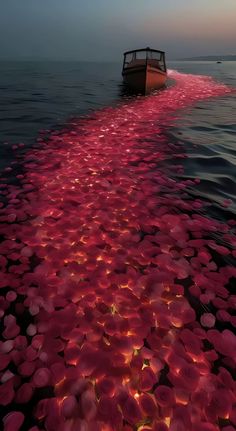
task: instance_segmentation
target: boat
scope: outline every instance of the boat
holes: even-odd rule
[[[221,61],[217,61],[217,64],[221,64],[223,62]]]
[[[147,47],[147,48],[128,51],[124,53],[124,57],[122,73],[124,83],[129,86],[133,91],[144,94],[149,94],[152,90],[161,88],[165,85],[167,78],[167,72],[165,58],[165,52]]]

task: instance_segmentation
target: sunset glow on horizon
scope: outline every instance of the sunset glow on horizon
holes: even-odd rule
[[[156,0],[150,0],[146,2],[139,0],[130,0],[128,7],[126,1],[112,2],[108,0],[99,0],[99,2],[84,2],[80,0],[50,0],[43,2],[24,0],[10,0],[1,4],[0,29],[0,38],[6,42],[0,46],[0,58],[40,58],[80,60],[120,60],[121,53],[126,50],[149,45],[166,51],[169,58],[173,58],[199,55],[224,54],[235,53],[236,27],[236,4],[234,0],[195,1],[191,0],[168,0],[164,2]]]

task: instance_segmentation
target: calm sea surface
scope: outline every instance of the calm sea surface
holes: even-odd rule
[[[20,142],[25,144],[26,148],[34,145],[40,129],[58,129],[74,117],[78,117],[105,106],[114,105],[122,101],[124,97],[121,83],[120,64],[111,63],[103,64],[96,63],[62,62],[0,62],[0,169],[6,166],[16,157],[10,147]],[[230,211],[235,211],[236,207],[236,123],[235,119],[236,105],[236,97],[227,96],[198,103],[193,107],[182,111],[181,118],[169,129],[169,133],[183,143],[188,157],[185,161],[185,177],[198,177],[201,181],[198,188],[199,195],[207,197],[217,204],[222,198],[233,200]],[[185,73],[207,75],[236,89],[236,62],[226,62],[219,64],[212,62],[172,62],[167,63],[169,68]]]

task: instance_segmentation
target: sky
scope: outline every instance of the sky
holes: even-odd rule
[[[86,0],[0,0],[0,59],[33,59],[99,61],[120,61],[123,51],[149,46],[153,48],[166,51],[168,59],[175,59],[203,55],[236,54],[236,0]]]

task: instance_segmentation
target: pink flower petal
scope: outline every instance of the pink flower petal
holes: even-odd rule
[[[24,421],[24,417],[23,413],[15,411],[14,411],[10,413],[3,418],[4,427],[4,431],[19,431]]]
[[[28,403],[31,398],[33,394],[33,392],[32,385],[29,383],[25,383],[17,390],[16,394],[15,401],[20,404],[24,404]]]
[[[174,402],[174,395],[172,389],[167,386],[161,385],[157,387],[154,392],[157,402],[161,407],[172,406]]]
[[[214,315],[210,313],[204,313],[201,317],[200,319],[202,326],[209,328],[211,328],[215,326],[215,322],[216,320]]]
[[[7,405],[11,403],[15,395],[14,389],[13,386],[13,379],[11,379],[1,385],[0,388],[0,405],[6,406]]]
[[[49,369],[45,368],[39,368],[35,373],[33,377],[32,383],[36,386],[34,387],[42,387],[47,386],[50,384],[51,376]]]
[[[75,396],[67,396],[63,401],[61,407],[62,413],[65,418],[69,418],[76,414],[76,411],[78,408],[77,400],[76,400]]]

